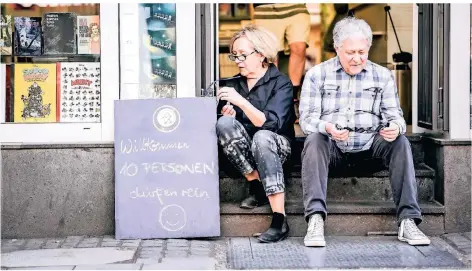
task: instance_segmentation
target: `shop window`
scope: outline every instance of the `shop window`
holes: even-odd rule
[[[177,98],[177,61],[176,28],[176,4],[172,3],[141,3],[139,4],[120,4],[120,22],[125,22],[120,24],[120,60],[122,64],[120,68],[121,78],[121,92],[120,99]],[[186,76],[193,76],[193,74],[189,74]]]
[[[2,109],[0,119],[2,123],[100,123],[102,118],[101,71],[101,55],[100,40],[101,36],[100,4],[1,4],[0,41],[1,64],[5,73],[1,74],[3,82],[0,99]]]

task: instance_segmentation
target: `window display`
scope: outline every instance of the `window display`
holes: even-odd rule
[[[122,92],[121,99],[171,98],[177,97],[176,85],[177,81],[176,15],[176,4],[152,3],[153,4],[142,3],[140,4],[120,4],[120,9],[126,10],[119,19],[128,23],[120,25],[121,41],[121,59],[122,63],[134,63],[130,65],[125,64],[121,67],[122,79]]]
[[[6,123],[10,122],[19,123],[49,123],[53,122],[64,123],[92,123],[101,122],[100,21],[100,4],[77,4],[65,5],[59,4],[43,5],[1,4],[0,36],[0,48],[1,64],[5,66],[4,87],[0,106],[5,107],[5,115],[1,118]]]

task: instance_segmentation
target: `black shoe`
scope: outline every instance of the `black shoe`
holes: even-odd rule
[[[288,237],[289,233],[289,227],[287,221],[287,217],[280,213],[276,213],[276,211],[273,215],[272,222],[268,230],[267,230],[263,233],[257,238],[261,243],[271,243],[281,241]]]
[[[240,208],[249,209],[253,209],[253,208],[265,205],[269,203],[269,201],[266,195],[265,190],[262,184],[259,180],[254,180],[249,183],[249,196],[242,201],[240,205]]]
[[[268,199],[264,200],[257,200],[255,195],[250,195],[242,201],[240,205],[240,208],[247,209],[251,209],[269,204],[269,203]]]

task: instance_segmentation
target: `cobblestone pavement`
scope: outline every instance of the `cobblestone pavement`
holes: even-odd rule
[[[314,268],[318,267],[333,268],[380,267],[433,267],[437,261],[436,267],[466,269],[471,269],[471,233],[448,234],[432,237],[432,245],[424,247],[413,247],[397,241],[395,236],[379,237],[358,237],[327,236],[327,248],[304,248],[302,238],[291,238],[276,244],[260,244],[253,238],[229,238],[191,239],[115,240],[113,236],[90,237],[84,236],[70,236],[66,238],[12,239],[2,239],[1,247],[2,259],[2,269],[92,270],[136,270],[181,269],[213,270],[218,269],[247,269]],[[106,264],[90,264],[87,259],[80,261],[71,252],[99,250],[97,249],[126,252],[130,255],[126,260],[110,262]],[[41,262],[38,255],[42,252],[58,253],[68,251],[72,261],[55,265]],[[29,264],[23,266],[20,258]],[[12,264],[11,259],[16,257],[16,263]],[[53,261],[55,256],[48,255]],[[10,261],[10,266],[4,263]]]
[[[459,260],[466,264],[469,269],[471,268],[471,252],[472,248],[471,243],[471,232],[467,232],[465,233],[453,233],[442,235],[441,237],[446,243],[452,247],[452,250],[450,247],[449,249]]]
[[[176,239],[130,240],[115,240],[113,236],[92,237],[80,236],[70,236],[66,238],[22,239],[2,239],[1,249],[2,257],[2,269],[16,269],[18,266],[14,268],[3,265],[4,257],[11,252],[24,251],[35,251],[47,249],[55,250],[64,249],[95,248],[110,248],[135,250],[133,258],[129,260],[118,263],[102,265],[79,265],[42,267],[49,269],[85,270],[98,269],[117,270],[115,269],[131,270],[174,269],[227,269],[226,257],[227,253],[227,247],[225,238],[197,240]],[[30,268],[35,265],[29,265]]]

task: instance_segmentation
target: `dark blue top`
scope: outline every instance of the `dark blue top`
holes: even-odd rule
[[[266,120],[262,127],[255,127],[250,120],[239,107],[233,105],[236,112],[236,118],[245,128],[248,133],[251,137],[259,130],[269,130],[285,137],[291,142],[295,135],[294,128],[295,114],[293,100],[293,86],[289,78],[280,72],[274,64],[270,65],[264,76],[257,81],[251,91],[249,91],[246,77],[242,77],[232,80],[220,82],[220,87],[226,86],[234,88],[240,95],[248,100],[252,105],[265,114]],[[216,112],[220,113],[222,108],[226,103],[226,101],[220,101]]]

